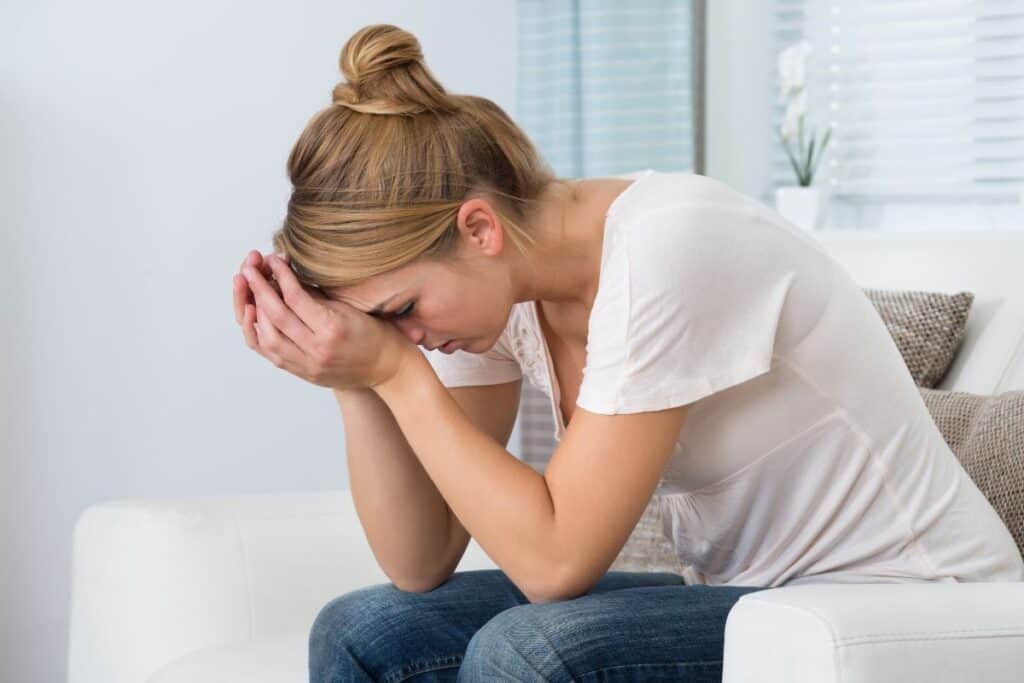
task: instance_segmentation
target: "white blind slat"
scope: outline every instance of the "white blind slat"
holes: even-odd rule
[[[833,195],[926,196],[950,195],[1017,201],[1024,184],[1024,0],[930,0],[895,2],[888,0],[835,0],[825,3],[802,0],[775,0],[774,53],[804,38],[814,47],[807,64],[808,115],[804,125],[817,131],[819,141],[827,125],[833,125],[832,140],[813,182],[828,185]],[[797,183],[790,164],[776,136],[772,162],[772,187]],[[776,131],[782,126],[785,104],[776,101],[772,114]],[[772,64],[774,82],[778,93],[776,65]]]

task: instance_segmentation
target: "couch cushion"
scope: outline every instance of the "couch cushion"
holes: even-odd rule
[[[880,315],[902,356],[916,384],[925,387],[936,387],[948,370],[963,340],[968,315],[974,296],[971,292],[961,292],[954,294],[907,290],[888,290],[865,288],[865,293]]]
[[[167,664],[147,679],[145,683],[305,683],[309,680],[308,665],[308,633],[298,633],[252,639],[244,642],[203,649],[186,655]]]
[[[944,438],[969,475],[997,512],[1009,530],[1020,551],[1024,556],[1024,391],[1011,391],[991,396],[919,387],[923,399]]]

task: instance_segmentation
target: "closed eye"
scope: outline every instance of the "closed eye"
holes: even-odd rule
[[[401,319],[407,317],[412,311],[416,302],[409,302],[406,308],[400,309],[400,311],[395,313],[391,317],[394,319]]]

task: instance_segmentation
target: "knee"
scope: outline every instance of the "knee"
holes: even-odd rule
[[[365,643],[380,635],[371,628],[378,620],[374,617],[401,592],[389,583],[356,589],[333,599],[320,609],[311,627],[308,642],[308,663],[311,682],[372,680],[359,656],[366,651]]]
[[[491,619],[473,635],[468,644],[458,675],[458,682],[505,680],[540,683],[559,680],[572,680],[561,667],[557,652],[551,652],[551,645],[531,611],[536,611],[537,605],[523,605],[505,610]]]

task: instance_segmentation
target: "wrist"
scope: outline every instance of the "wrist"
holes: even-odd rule
[[[423,353],[415,346],[409,345],[400,354],[394,370],[387,378],[368,388],[387,403],[391,404],[389,399],[408,391],[422,381],[425,372],[433,374],[432,368]]]
[[[332,391],[339,402],[362,401],[370,398],[374,399],[378,398],[372,388],[368,387],[350,387],[346,388],[332,388]]]

